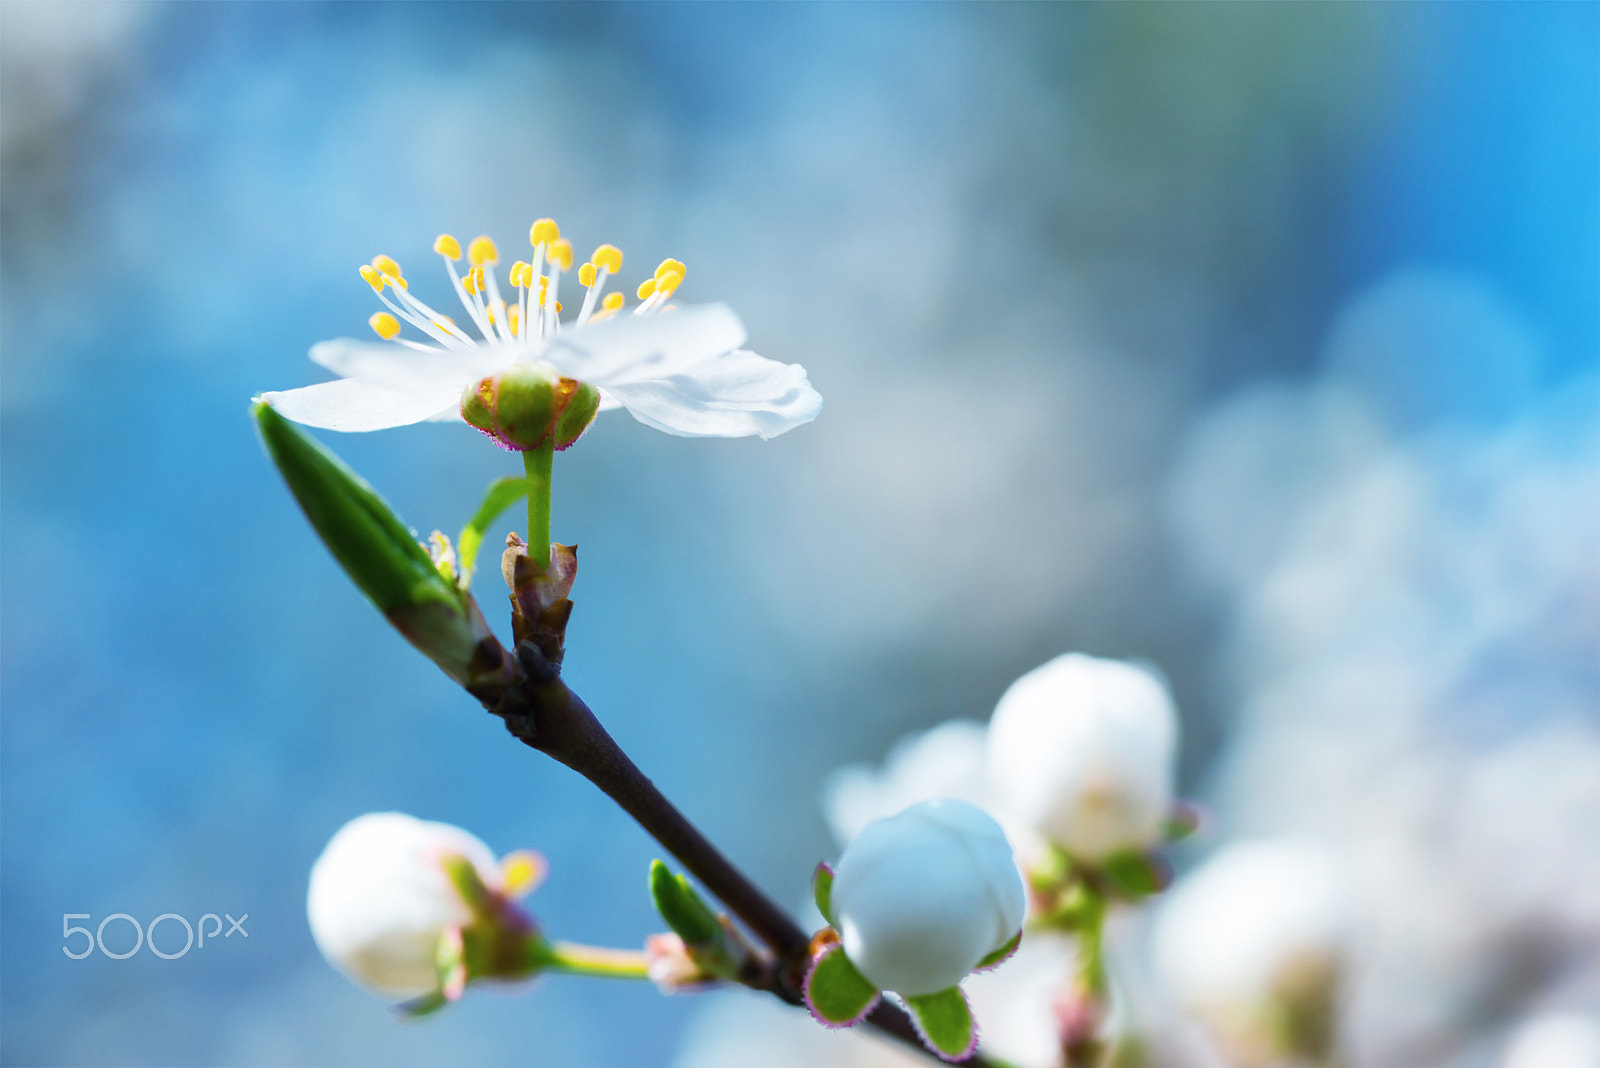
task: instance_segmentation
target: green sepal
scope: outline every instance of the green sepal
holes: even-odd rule
[[[398,1004],[394,1008],[397,1013],[409,1019],[419,1019],[433,1014],[451,1003],[440,990],[435,990]]]
[[[1201,809],[1196,804],[1185,801],[1177,801],[1163,824],[1164,840],[1170,844],[1187,839],[1199,830],[1203,820]]]
[[[988,954],[979,961],[974,970],[983,970],[995,967],[1010,957],[1019,948],[1023,932],[1019,929],[1017,933],[1002,946]]]
[[[1164,891],[1172,882],[1172,870],[1158,854],[1130,851],[1113,855],[1102,861],[1102,869],[1114,887],[1124,895],[1133,898],[1142,898]]]
[[[878,1002],[881,992],[870,980],[863,976],[849,959],[840,945],[834,944],[825,949],[813,962],[804,979],[803,994],[806,1005],[816,1019],[827,1027],[836,1028],[852,1026],[866,1016]]]
[[[488,487],[474,516],[461,531],[456,542],[460,589],[469,589],[475,566],[476,557],[487,529],[504,511],[528,493],[528,480],[522,477],[508,476],[497,480]]]
[[[831,896],[834,879],[834,873],[830,866],[824,862],[819,862],[814,871],[812,881],[813,896],[817,907],[828,924],[835,925],[831,904]]]
[[[438,863],[462,899],[477,917],[490,914],[494,907],[494,894],[484,883],[475,865],[463,855],[447,851],[438,857]]]
[[[671,930],[679,936],[689,948],[709,946],[719,939],[723,932],[715,914],[709,909],[684,876],[674,875],[662,861],[658,859],[652,862],[650,873],[650,892],[656,908]]]
[[[407,525],[398,518],[385,500],[366,482],[333,453],[266,404],[258,401],[251,410],[265,447],[316,532],[353,581],[380,611],[387,613],[431,603],[460,606],[458,590],[443,577]]]
[[[953,987],[935,993],[904,999],[920,1036],[931,1051],[945,1061],[960,1061],[969,1057],[975,1052],[977,1044],[977,1026],[965,997],[959,987]]]

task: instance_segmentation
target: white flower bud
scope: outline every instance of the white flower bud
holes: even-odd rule
[[[1121,661],[1067,653],[1019,678],[1001,697],[989,727],[989,769],[1010,815],[1029,825],[1077,859],[1092,862],[1124,850],[1148,847],[1158,842],[1172,799],[1177,726],[1176,712],[1165,685],[1151,672]]]
[[[1026,906],[1025,890],[1012,858],[1012,849],[999,825],[980,809],[961,801],[942,799],[915,804],[897,815],[870,822],[843,852],[834,875],[830,903],[845,953],[858,970],[876,986],[912,998],[956,986],[984,957],[1005,945],[1020,929]]]
[[[316,944],[327,960],[357,983],[385,996],[408,997],[434,991],[438,985],[435,961],[440,935],[449,927],[472,923],[474,914],[445,871],[441,859],[452,853],[470,861],[487,888],[499,889],[502,878],[493,853],[482,841],[460,828],[393,812],[365,814],[347,823],[333,836],[312,868],[307,903],[308,918]]]

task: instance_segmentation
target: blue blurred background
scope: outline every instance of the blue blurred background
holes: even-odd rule
[[[957,716],[984,718],[1009,680],[1064,649],[1153,659],[1170,677],[1184,715],[1182,786],[1242,828],[1290,823],[1357,840],[1395,815],[1386,803],[1351,825],[1353,775],[1448,751],[1469,771],[1517,740],[1565,731],[1550,757],[1600,780],[1600,449],[1600,8],[1595,5],[109,5],[10,2],[0,7],[3,603],[1,1058],[13,1064],[666,1064],[697,1002],[637,986],[555,978],[516,998],[481,991],[425,1026],[403,1026],[319,959],[303,918],[306,872],[332,831],[357,813],[394,808],[467,827],[499,851],[533,846],[554,864],[532,907],[557,937],[629,946],[653,928],[643,881],[656,848],[589,785],[518,744],[394,634],[337,572],[263,456],[245,412],[250,395],[325,378],[304,356],[317,339],[364,335],[372,301],[354,268],[380,251],[398,258],[425,299],[445,292],[429,263],[435,233],[490,234],[514,249],[532,218],[555,216],[580,253],[605,240],[626,250],[625,282],[669,254],[689,264],[684,299],[729,302],[764,355],[805,364],[827,403],[817,422],[771,442],[670,439],[614,413],[557,463],[554,536],[582,547],[567,676],[656,781],[778,897],[799,902],[812,864],[833,849],[814,798],[830,768],[880,757],[902,732]],[[422,530],[459,527],[485,484],[515,462],[461,427],[425,425],[368,436],[322,435]],[[1358,1020],[1370,1062],[1475,1063],[1479,1040],[1568,973],[1555,969],[1439,1013]],[[61,915],[249,913],[248,932],[175,960],[62,956]],[[1506,832],[1559,894],[1600,869],[1593,814],[1553,841]],[[1600,961],[1600,918],[1577,906],[1560,944]],[[1455,777],[1421,791],[1449,813]],[[1439,877],[1469,880],[1478,853]],[[1549,778],[1535,760],[1520,798]]]

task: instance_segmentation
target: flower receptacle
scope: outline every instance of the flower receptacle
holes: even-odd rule
[[[461,398],[462,419],[509,450],[526,451],[550,446],[559,451],[573,444],[591,424],[599,408],[599,392],[592,386],[560,375],[550,368],[539,364],[515,364],[502,372],[482,379],[467,387]]]

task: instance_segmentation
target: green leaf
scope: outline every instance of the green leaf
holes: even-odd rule
[[[715,915],[706,905],[684,876],[673,874],[663,862],[658,859],[652,862],[650,874],[650,890],[656,908],[671,929],[690,947],[712,945],[722,934],[722,929]]]
[[[1141,898],[1160,892],[1170,885],[1172,880],[1171,869],[1158,854],[1133,851],[1112,855],[1103,862],[1103,870],[1117,889],[1127,896]]]
[[[489,686],[505,676],[503,655],[491,655],[499,647],[477,607],[453,580],[443,575],[410,530],[377,492],[330,451],[264,403],[256,402],[251,410],[265,447],[320,538],[353,581],[399,632],[452,678],[468,688]]]
[[[837,943],[824,950],[814,961],[804,980],[803,993],[805,1002],[814,1017],[826,1027],[837,1028],[852,1026],[866,1016],[878,1002],[881,992],[858,971]]]
[[[946,1061],[959,1061],[968,1058],[975,1052],[977,1044],[977,1027],[965,997],[959,987],[952,987],[946,990],[927,995],[904,998],[920,1036],[932,1052]]]
[[[384,499],[334,454],[267,405],[257,401],[251,411],[267,451],[320,538],[362,592],[384,613],[430,603],[460,604],[458,592],[440,574],[407,525],[398,518]]]
[[[974,970],[986,970],[997,966],[1016,952],[1022,939],[1022,931],[1019,929],[1016,935],[1003,945],[981,959]]]
[[[456,543],[460,573],[460,587],[464,590],[470,587],[477,554],[488,527],[508,508],[528,493],[528,479],[521,477],[508,476],[497,480],[488,487],[474,516],[461,531]]]
[[[824,862],[819,862],[813,874],[812,887],[815,903],[829,925],[834,925],[834,919],[831,907],[831,896],[834,877],[834,873],[830,866]]]

